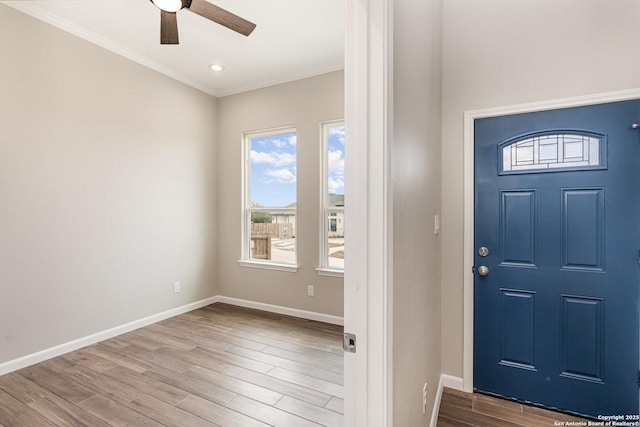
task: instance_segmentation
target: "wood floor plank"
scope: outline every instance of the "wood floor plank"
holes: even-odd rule
[[[477,427],[476,425],[470,424],[457,420],[451,419],[446,417],[440,416],[438,419],[437,423],[437,427]]]
[[[81,425],[101,427],[106,425],[80,408],[61,398],[49,391],[18,374],[13,373],[0,377],[0,388],[4,390],[18,401],[27,406],[57,426],[83,426]]]
[[[519,427],[518,423],[506,421],[485,415],[476,413],[471,410],[466,410],[459,407],[446,404],[440,404],[440,413],[442,417],[481,427]]]
[[[187,375],[205,382],[213,383],[225,389],[235,393],[269,405],[275,405],[284,395],[266,388],[258,386],[254,384],[234,378],[218,372],[197,366],[186,372]]]
[[[7,426],[55,426],[54,424],[48,421],[30,408],[22,404],[4,391],[0,391],[0,424]]]
[[[441,427],[456,426],[466,427],[470,425],[475,426],[501,426],[516,425],[526,427],[546,427],[556,425],[556,421],[574,421],[578,425],[588,425],[589,420],[536,407],[514,401],[477,393],[468,393],[456,390],[445,388],[442,397],[437,425]]]
[[[23,369],[17,372],[22,376],[39,385],[60,397],[72,403],[77,403],[95,395],[94,391],[76,382],[71,379],[42,366],[44,365],[35,365]]]
[[[279,368],[275,368],[269,372],[268,375],[285,381],[300,385],[333,396],[344,398],[344,387],[330,382],[303,374],[298,373]]]
[[[343,399],[336,397],[332,397],[329,401],[325,406],[325,408],[338,413],[343,414],[344,414],[344,399]]]
[[[84,349],[80,349],[66,354],[60,357],[77,365],[85,366],[96,372],[102,372],[117,366],[116,364],[106,359],[89,352]]]
[[[98,394],[103,395],[120,404],[126,404],[136,399],[140,396],[141,392],[108,377],[102,375],[82,366],[77,366],[65,370],[64,373],[73,380]]]
[[[520,407],[518,410],[499,405],[495,405],[485,401],[480,400],[476,400],[473,405],[473,409],[475,413],[487,415],[496,418],[516,423],[524,427],[547,427],[551,424],[549,419],[530,414],[525,414]]]
[[[267,345],[245,338],[247,337],[239,337],[232,334],[215,331],[203,330],[200,328],[189,329],[187,325],[181,324],[170,326],[156,324],[155,326],[165,334],[183,338],[186,332],[192,336],[186,341],[192,343],[200,337],[207,337],[214,340],[234,345],[259,351]],[[198,343],[190,348],[192,348],[200,344],[199,340]]]
[[[316,391],[304,386],[289,382],[258,372],[235,365],[220,361],[208,364],[207,368],[244,381],[305,401],[320,406],[325,406],[332,396],[328,394]],[[209,353],[196,349],[188,353],[195,353],[202,352],[205,356]]]
[[[175,358],[188,361],[198,366],[209,368],[215,368],[218,364],[222,363],[236,366],[253,371],[261,373],[266,373],[273,369],[273,365],[251,360],[247,358],[217,351],[212,351],[202,348],[198,348],[188,351],[176,351],[162,348],[157,351]]]
[[[150,339],[155,340],[165,345],[184,350],[189,350],[196,347],[192,340],[185,339],[182,334],[174,329],[157,324],[153,324],[148,326],[142,330],[138,330],[137,333]]]
[[[157,427],[161,427],[161,424],[125,406],[118,404],[104,396],[97,395],[79,403],[80,407],[110,425],[116,427],[146,426]]]
[[[165,332],[174,334],[180,337],[186,342],[192,343],[194,347],[197,346],[209,348],[213,350],[224,351],[233,345],[228,343],[223,339],[217,339],[211,336],[220,332],[216,329],[204,328],[201,323],[190,321],[179,320],[175,319],[168,319],[159,325],[169,328],[175,329],[175,332],[170,332],[165,329]]]
[[[214,384],[210,384],[196,379],[192,377],[188,377],[167,369],[160,367],[156,367],[142,374],[156,379],[167,384],[181,389],[189,393],[217,403],[224,404],[235,398],[237,394],[224,389]]]
[[[215,427],[219,424],[215,424],[174,406],[168,404],[149,396],[143,395],[126,406],[145,416],[158,422],[167,427]]]
[[[293,427],[341,425],[344,411],[343,390],[343,357],[337,350],[341,344],[342,327],[222,304],[216,304],[145,327],[0,377],[0,427],[77,426],[103,427],[108,426],[221,426],[262,427],[270,425]]]
[[[308,364],[265,353],[260,351],[256,351],[234,346],[233,346],[226,350],[226,353],[237,355],[249,359],[265,363],[271,366],[283,368],[291,371],[308,374],[313,369],[313,365]]]
[[[328,370],[337,373],[343,372],[343,360],[331,360],[328,353],[323,353],[315,355],[306,354],[270,346],[263,350],[263,352],[272,355],[307,364],[314,367]]]
[[[314,368],[306,374],[315,378],[323,379],[338,385],[344,385],[344,374],[335,372],[320,368]]]
[[[38,400],[47,398],[52,393],[35,383],[16,373],[11,373],[0,377],[0,390],[3,390],[21,403],[29,405],[28,404]]]
[[[169,404],[174,405],[182,401],[190,394],[183,390],[147,376],[141,375],[136,372],[123,367],[116,367],[107,371],[103,372],[103,375],[142,391],[147,394]]]
[[[163,353],[162,350],[173,349],[165,345],[165,346],[160,347],[155,351],[131,352],[130,357],[150,365],[154,367],[158,366],[175,371],[175,372],[184,373],[192,367],[192,364],[182,360],[171,357]],[[128,346],[121,351],[126,352],[130,349]]]
[[[216,423],[225,427],[264,427],[268,425],[253,418],[210,401],[193,395],[188,396],[176,406],[202,418]]]
[[[266,423],[275,427],[318,427],[320,424],[312,422],[285,411],[279,409],[247,398],[243,396],[238,396],[225,406],[244,414],[258,419]]]
[[[99,343],[85,348],[86,351],[110,361],[120,366],[126,367],[140,373],[144,372],[152,367],[152,365],[148,363],[142,362],[111,348],[103,343]]]
[[[285,396],[274,406],[277,408],[298,416],[326,427],[341,427],[343,424],[343,416],[340,414],[327,409],[323,408],[286,396]]]

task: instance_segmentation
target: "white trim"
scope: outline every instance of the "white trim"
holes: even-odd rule
[[[10,373],[15,371],[50,359],[85,347],[152,324],[182,314],[216,303],[223,303],[275,313],[337,325],[344,325],[343,317],[256,302],[218,295],[159,313],[121,325],[84,337],[0,364],[0,376]]]
[[[299,268],[297,264],[287,264],[271,262],[266,261],[244,260],[238,260],[238,264],[243,267],[263,269],[270,270],[288,272],[297,272]]]
[[[640,98],[640,88],[559,99],[476,110],[464,111],[464,217],[463,296],[464,302],[463,311],[464,315],[463,326],[463,390],[467,392],[473,392],[473,283],[474,277],[472,270],[475,250],[473,246],[474,226],[474,120],[482,118],[557,109],[631,100]]]
[[[433,409],[430,421],[430,427],[436,427],[439,414],[439,411],[443,392],[445,387],[453,389],[463,391],[463,379],[458,377],[451,376],[446,374],[441,374],[436,395]]]
[[[344,278],[344,270],[342,269],[320,268],[316,268],[316,271],[319,276],[336,277]]]
[[[276,85],[283,84],[299,80],[329,73],[344,70],[344,61],[339,61],[337,62],[320,67],[284,74],[277,78],[264,80],[250,84],[222,90],[216,92],[216,96],[221,97],[228,96],[249,91],[265,88]]]
[[[32,365],[105,340],[178,315],[212,304],[218,301],[220,297],[212,297],[205,299],[143,318],[100,332],[46,349],[41,351],[12,360],[0,364],[0,376]]]
[[[344,61],[338,61],[318,67],[286,73],[276,78],[267,79],[240,86],[219,90],[199,84],[168,67],[134,50],[114,42],[77,24],[64,19],[31,3],[18,1],[0,1],[0,3],[12,8],[103,48],[142,65],[203,92],[216,97],[227,96],[308,78],[332,72],[344,70]]]
[[[240,232],[241,244],[240,265],[246,267],[260,268],[292,272],[297,272],[298,268],[297,263],[298,250],[297,239],[295,243],[295,258],[293,264],[256,260],[251,258],[250,242],[251,230],[251,214],[252,210],[250,197],[251,195],[251,161],[250,156],[252,139],[257,138],[287,134],[295,134],[297,139],[297,129],[295,125],[291,125],[253,131],[248,131],[241,134],[242,141],[241,160],[241,233]],[[297,183],[296,185],[296,207],[292,208],[282,208],[288,212],[292,212],[295,219],[295,226],[297,230]],[[273,209],[268,207],[254,210],[267,211]],[[297,167],[298,152],[296,147],[295,154]]]
[[[222,296],[218,296],[216,302],[224,303],[268,312],[286,315],[299,318],[337,325],[343,325],[345,320],[341,317],[315,312],[275,305],[230,297]]]
[[[392,192],[390,168],[392,161],[392,37],[392,0],[346,0],[345,121],[349,150],[345,158],[346,168],[345,191],[349,198],[345,208],[347,246],[354,244],[355,251],[345,257],[344,293],[345,299],[345,330],[357,335],[357,353],[345,353],[345,388],[344,427],[381,427],[393,424],[393,277]]]
[[[119,55],[169,77],[210,95],[214,96],[218,96],[216,91],[201,85],[191,80],[187,77],[136,51],[112,41],[79,25],[66,20],[29,2],[11,1],[7,2],[0,2],[5,5],[62,30]]]
[[[327,216],[331,209],[328,205],[328,196],[329,190],[328,186],[329,164],[328,154],[329,148],[329,129],[340,127],[345,127],[345,121],[343,119],[325,121],[320,123],[320,184],[320,190],[319,231],[319,240],[318,267],[316,270],[319,275],[337,277],[343,277],[344,269],[329,267],[329,246],[328,242],[329,234]],[[345,217],[344,212],[344,207],[337,209],[343,213],[343,222]],[[344,230],[344,221],[342,226]]]

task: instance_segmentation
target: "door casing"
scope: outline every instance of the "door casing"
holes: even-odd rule
[[[464,112],[464,187],[463,192],[464,196],[463,279],[463,335],[463,390],[467,392],[473,392],[473,366],[474,356],[473,352],[474,340],[473,332],[474,302],[474,275],[472,271],[474,259],[474,123],[476,119],[522,113],[551,110],[635,99],[640,99],[640,89],[635,89],[553,100],[531,103],[468,111]]]

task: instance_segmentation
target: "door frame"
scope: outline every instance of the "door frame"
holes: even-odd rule
[[[473,368],[474,356],[473,352],[474,340],[473,330],[474,304],[474,275],[472,271],[474,263],[474,172],[474,123],[476,119],[523,113],[543,111],[630,100],[640,99],[640,88],[551,100],[466,111],[464,113],[463,148],[464,175],[463,179],[464,215],[463,252],[463,380],[462,386],[464,391],[473,392]]]
[[[345,160],[346,188],[348,202],[345,207],[347,226],[347,255],[345,259],[344,290],[344,318],[345,332],[356,334],[356,353],[345,353],[344,376],[345,397],[344,408],[344,427],[368,426],[377,427],[392,425],[393,416],[392,353],[392,260],[393,250],[391,164],[392,98],[392,12],[393,0],[346,0],[345,61],[345,125],[349,147]]]

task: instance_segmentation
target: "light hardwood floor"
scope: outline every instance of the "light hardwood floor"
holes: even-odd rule
[[[483,427],[551,427],[559,424],[555,422],[581,421],[587,425],[588,420],[528,405],[475,393],[467,393],[445,388],[442,397],[437,427],[468,427],[472,426]]]
[[[239,426],[341,426],[343,417],[343,372],[342,327],[221,304],[214,304],[0,377],[0,427],[75,426]]]

